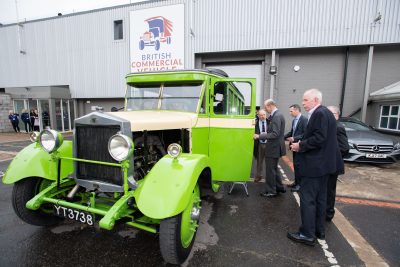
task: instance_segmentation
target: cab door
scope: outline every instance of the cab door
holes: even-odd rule
[[[209,114],[210,118],[209,127],[209,157],[212,170],[212,177],[214,181],[248,181],[250,177],[253,151],[254,117],[255,119],[255,79],[249,78],[212,78],[210,84],[210,97]]]

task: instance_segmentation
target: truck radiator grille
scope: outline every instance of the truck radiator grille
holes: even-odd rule
[[[77,158],[89,160],[117,163],[110,155],[108,151],[108,141],[110,137],[120,131],[120,125],[96,126],[76,125],[76,148]],[[119,185],[123,185],[123,177],[121,167],[116,167],[90,163],[78,162],[77,163],[76,175],[78,179],[97,181]]]

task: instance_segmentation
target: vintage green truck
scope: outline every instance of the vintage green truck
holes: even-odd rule
[[[53,226],[65,218],[111,230],[118,222],[159,235],[161,254],[166,262],[179,265],[187,258],[194,242],[201,212],[201,189],[206,186],[216,192],[222,182],[243,182],[249,179],[252,159],[255,107],[255,79],[230,78],[220,70],[205,69],[142,73],[133,73],[126,76],[127,85],[124,112],[93,112],[75,120],[72,141],[63,140],[63,136],[58,132],[48,128],[39,133],[32,134],[32,144],[25,148],[13,159],[3,177],[3,184],[13,184],[12,203],[16,213],[24,222],[39,226]]]

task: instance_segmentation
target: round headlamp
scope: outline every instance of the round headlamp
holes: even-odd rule
[[[60,147],[63,142],[63,138],[61,134],[54,130],[48,129],[42,131],[39,135],[39,142],[42,147],[46,152],[51,153],[53,152]]]
[[[167,151],[170,156],[174,158],[177,158],[182,152],[182,148],[179,144],[175,143],[173,143],[168,146]]]
[[[132,154],[133,150],[133,141],[127,136],[119,133],[114,135],[109,139],[108,146],[108,150],[113,159],[117,161],[122,161],[126,159]]]

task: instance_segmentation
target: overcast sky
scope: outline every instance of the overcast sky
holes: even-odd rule
[[[4,24],[17,23],[17,13],[16,4],[18,8],[18,20],[20,21],[31,20],[49,17],[57,16],[58,13],[67,14],[106,7],[139,2],[144,0],[0,0],[0,23]]]

